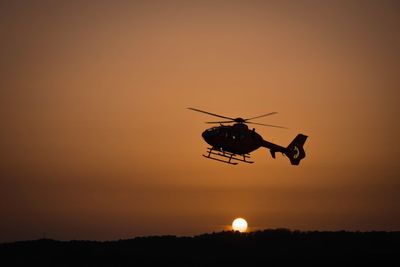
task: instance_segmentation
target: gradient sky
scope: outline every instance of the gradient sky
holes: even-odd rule
[[[47,237],[59,239],[114,239],[163,234],[189,235],[226,229],[235,217],[246,217],[252,230],[281,227],[304,230],[400,230],[399,124],[400,74],[400,4],[395,1],[71,1],[1,1],[0,6],[0,160],[0,242]],[[262,122],[288,126],[289,130],[257,127],[257,131],[267,140],[286,146],[299,132],[310,136],[305,146],[307,156],[298,168],[291,165],[280,153],[274,161],[265,148],[251,154],[256,164],[232,166],[205,159],[201,156],[207,146],[200,136],[211,117],[190,111],[186,107],[193,107],[232,117],[250,117],[277,110],[280,114],[258,120]]]

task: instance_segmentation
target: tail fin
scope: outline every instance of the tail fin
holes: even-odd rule
[[[286,149],[285,153],[288,157],[289,158],[292,165],[299,165],[300,161],[306,156],[303,146],[306,141],[307,137],[307,136],[302,134],[298,134]]]

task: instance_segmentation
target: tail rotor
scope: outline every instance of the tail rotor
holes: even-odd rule
[[[307,139],[307,136],[302,134],[298,134],[296,137],[289,145],[286,149],[285,153],[288,157],[292,165],[299,165],[300,161],[306,156],[303,146]]]

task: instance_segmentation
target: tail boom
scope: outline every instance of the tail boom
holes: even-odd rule
[[[261,146],[268,148],[270,151],[272,157],[275,158],[275,154],[276,152],[280,152],[286,155],[289,159],[292,165],[299,165],[300,161],[306,156],[303,146],[307,138],[307,136],[302,134],[298,134],[293,140],[286,148],[270,142],[263,140],[263,145]]]

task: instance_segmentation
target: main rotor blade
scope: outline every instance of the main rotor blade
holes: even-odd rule
[[[231,123],[235,121],[231,120],[229,121],[220,121],[210,122],[206,122],[204,123],[212,124],[216,124],[219,123],[217,124],[222,123]]]
[[[265,126],[279,128],[285,129],[289,129],[289,128],[281,126],[273,125],[259,123],[251,122],[246,122],[246,124],[252,124]]]
[[[258,116],[246,119],[244,120],[246,121],[254,119],[268,116],[276,114],[278,114],[278,112],[272,112],[270,113],[269,113]]]
[[[212,113],[197,109],[193,108],[188,108],[188,109],[199,112],[214,116],[226,119],[233,120],[235,119],[233,118],[227,117]]]

